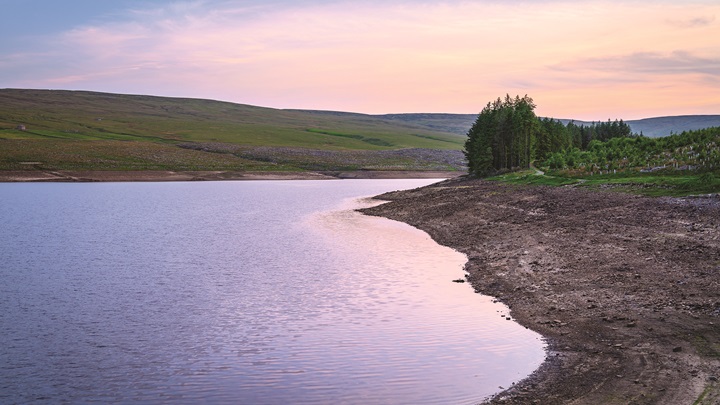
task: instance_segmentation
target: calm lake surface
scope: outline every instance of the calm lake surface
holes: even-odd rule
[[[425,233],[395,221],[361,215],[351,210],[361,205],[357,198],[427,184],[429,180],[348,180],[340,181],[281,181],[162,183],[0,184],[0,403],[57,402],[228,403],[259,404],[445,404],[477,402],[531,373],[545,359],[541,337],[500,316],[508,309],[452,279],[463,278],[464,255],[434,243]]]

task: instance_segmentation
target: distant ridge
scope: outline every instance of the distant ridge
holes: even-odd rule
[[[61,90],[0,89],[0,171],[40,171],[54,178],[53,171],[63,170],[202,171],[238,172],[321,171],[325,172],[384,171],[426,171],[465,170],[463,148],[467,133],[476,119],[476,114],[427,113],[375,115],[335,111],[277,109],[210,100]],[[653,137],[720,125],[720,115],[686,116],[627,121],[634,131]]]
[[[126,140],[172,143],[177,142],[216,142],[250,146],[299,147],[321,149],[374,150],[416,148],[461,150],[464,140],[456,134],[433,130],[412,123],[387,120],[372,115],[316,111],[284,110],[211,100],[77,91],[51,90],[0,89],[0,138],[29,139]]]
[[[681,116],[674,116],[650,118],[638,120],[626,121],[630,125],[634,132],[641,133],[649,137],[658,137],[671,135],[673,133],[680,133],[684,131],[688,131],[702,129],[712,127],[720,127],[720,115],[685,115]]]
[[[333,172],[335,177],[344,172],[425,172],[464,171],[463,136],[408,123],[380,118],[372,115],[315,111],[291,111],[210,100],[104,93],[81,91],[0,89],[0,171],[40,172],[39,180],[56,179],[75,181],[83,177],[86,171],[123,171],[218,172],[207,178],[217,178],[217,173],[230,173],[227,178],[237,178],[237,173],[259,172]]]
[[[461,148],[462,140],[455,137],[464,137],[475,121],[477,114],[430,113],[407,113],[375,115],[337,111],[291,109],[277,109],[211,100],[116,94],[83,91],[0,89],[0,128],[13,128],[23,120],[49,127],[76,127],[78,118],[83,116],[88,121],[80,124],[85,131],[89,127],[102,127],[92,117],[119,116],[123,119],[154,116],[162,126],[181,121],[188,124],[211,121],[226,127],[224,131],[235,135],[221,140],[239,143],[249,142],[262,145],[273,142],[286,143],[298,146],[306,142],[321,144],[327,148],[329,136],[335,141],[345,135],[345,142],[335,147],[362,149],[372,145],[366,141],[387,134],[400,135],[392,140],[393,147]],[[691,130],[720,126],[720,115],[690,115],[655,117],[637,120],[625,120],[635,132],[650,137],[660,137]],[[274,137],[257,139],[258,130]],[[252,139],[236,135],[254,131]],[[141,131],[133,131],[133,137],[146,135]],[[73,122],[59,123],[76,114]],[[572,120],[578,124],[590,124],[590,121]],[[49,121],[47,115],[61,115]],[[322,131],[307,132],[318,126]],[[565,124],[572,119],[559,119]],[[40,122],[36,121],[39,116],[46,117]],[[417,145],[419,140],[426,144]]]
[[[684,115],[680,116],[672,116],[649,118],[637,120],[625,120],[635,133],[640,133],[648,137],[659,137],[668,136],[675,133],[712,127],[720,127],[720,115]],[[407,114],[390,114],[376,116],[388,120],[393,120],[425,127],[434,130],[453,133],[461,135],[465,135],[473,124],[478,115],[474,114],[421,113],[420,113],[411,113]],[[564,119],[558,119],[565,124],[572,120],[578,125],[591,123],[591,121]]]
[[[387,120],[394,121],[399,121],[408,124],[412,124],[422,126],[437,131],[453,133],[465,136],[479,115],[475,114],[462,114],[440,113],[408,113],[406,114],[392,114],[378,115],[377,117]]]

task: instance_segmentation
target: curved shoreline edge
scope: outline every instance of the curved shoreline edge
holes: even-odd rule
[[[546,337],[549,357],[535,373],[487,401],[487,404],[720,404],[720,206],[720,199],[649,198],[626,194],[569,188],[517,186],[460,177],[418,189],[383,194],[377,198],[391,202],[359,211],[405,222],[427,232],[434,240],[468,255],[468,278],[477,292],[496,297],[510,307],[514,320]]]
[[[465,173],[457,171],[375,171],[371,170],[351,171],[286,172],[253,172],[231,171],[162,171],[158,170],[138,171],[72,171],[26,170],[24,171],[0,171],[0,182],[155,182],[178,181],[221,181],[244,180],[319,180],[352,179],[442,179],[458,177]]]

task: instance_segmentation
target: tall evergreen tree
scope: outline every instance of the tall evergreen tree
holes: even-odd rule
[[[572,166],[584,156],[581,152],[586,150],[596,141],[603,141],[619,138],[636,138],[629,125],[620,120],[578,125],[571,121],[565,126],[558,121],[551,119],[538,119],[534,112],[536,106],[531,98],[527,95],[523,97],[506,95],[504,99],[500,98],[488,103],[477,118],[472,128],[468,131],[465,149],[470,175],[485,176],[498,171],[529,167],[536,158],[545,161],[553,160],[552,167]],[[615,159],[611,156],[606,156],[599,160],[596,166],[605,166],[605,161]],[[566,153],[561,159],[558,153]]]
[[[534,113],[535,105],[529,96],[512,98],[507,94],[504,100],[499,98],[493,102],[487,104],[468,133],[468,137],[465,147],[465,153],[468,160],[470,173],[479,176],[484,176],[493,171],[509,169],[516,167],[529,167],[534,157],[534,151],[537,135],[541,128]]]

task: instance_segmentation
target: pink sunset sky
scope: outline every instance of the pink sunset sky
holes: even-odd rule
[[[334,1],[330,0],[272,1],[164,1],[120,0],[112,1],[0,0],[10,20],[0,30],[0,88],[50,88],[204,98],[279,108],[321,109],[371,113],[427,112],[478,113],[489,100],[508,94],[531,95],[537,104],[537,115],[588,120],[633,119],[667,115],[720,114],[720,3],[716,1],[562,1]]]

